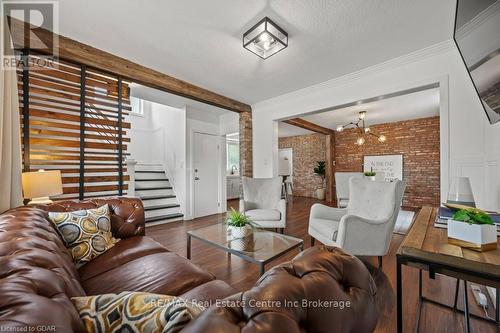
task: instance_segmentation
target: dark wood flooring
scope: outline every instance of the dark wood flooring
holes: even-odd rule
[[[226,253],[193,239],[192,250],[192,261],[241,291],[251,288],[259,277],[258,267],[235,256],[228,257]],[[377,304],[380,312],[380,316],[376,332],[396,332],[395,293],[396,267],[395,253],[404,236],[394,234],[388,255],[383,258],[383,273],[373,275],[378,288],[377,297]],[[186,256],[186,231],[222,222],[225,214],[219,214],[187,221],[171,223],[147,228],[146,234],[182,256]],[[420,332],[450,332],[463,332],[463,315],[446,308],[424,302],[420,322]],[[310,206],[318,200],[306,198],[295,198],[288,205],[286,234],[305,239],[306,248],[310,245],[309,237],[307,231]],[[413,332],[417,307],[418,283],[418,270],[410,267],[403,267],[404,313],[404,332]],[[435,280],[430,280],[424,271],[423,287],[424,295],[435,300],[448,304],[452,304],[455,290],[455,280],[447,277],[438,275]],[[471,319],[473,332],[489,333],[500,332],[500,329],[493,324],[478,320]],[[470,291],[469,296],[471,312],[479,315],[483,315],[483,310],[477,306]],[[270,264],[269,267],[291,259],[299,252],[290,253]],[[376,258],[361,258],[369,268],[376,264]],[[459,308],[462,308],[463,291],[461,288],[459,296]],[[489,314],[493,317],[493,310],[489,309]],[[236,209],[236,204],[230,203]]]

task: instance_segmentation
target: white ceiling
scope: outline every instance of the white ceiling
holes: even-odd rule
[[[219,93],[250,104],[315,84],[385,61],[451,38],[453,26],[455,0],[252,0],[151,0],[147,1],[129,0],[59,0],[61,34]],[[268,16],[289,33],[289,47],[266,60],[262,60],[242,47],[242,34],[264,16]]]
[[[332,129],[336,129],[337,125],[344,125],[352,121],[356,121],[360,111],[367,111],[365,122],[368,126],[372,125],[435,116],[439,115],[439,88],[435,88],[422,91],[386,99],[320,113],[302,117],[301,118],[324,127]],[[280,122],[279,127],[279,137],[302,135],[306,134],[303,129]]]
[[[133,83],[130,86],[130,92],[131,96],[152,102],[171,106],[177,108],[186,108],[187,116],[189,118],[215,123],[219,123],[219,117],[224,114],[232,112],[227,110],[190,99],[162,91],[137,84]]]

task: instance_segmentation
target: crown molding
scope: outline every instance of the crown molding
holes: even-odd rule
[[[477,15],[472,19],[466,23],[455,32],[455,38],[463,38],[470,34],[487,22],[489,19],[500,11],[500,1],[497,1],[491,5]]]
[[[344,85],[364,77],[387,71],[402,66],[407,65],[449,52],[451,50],[456,49],[455,43],[453,39],[449,39],[429,46],[393,59],[347,74],[319,83],[262,101],[256,103],[252,105],[252,109],[277,101],[284,98],[288,98],[298,94],[305,94],[319,89]]]

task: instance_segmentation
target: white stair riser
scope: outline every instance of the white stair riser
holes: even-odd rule
[[[140,189],[136,189],[136,195],[140,197],[143,196],[147,196],[166,195],[174,195],[174,193],[172,189],[153,190],[145,190],[141,191]]]
[[[140,181],[140,179],[167,179],[165,173],[136,173],[135,175],[136,181]]]
[[[164,171],[164,169],[162,165],[141,165],[137,164],[135,168],[136,171]]]
[[[177,198],[175,197],[173,198],[166,198],[160,199],[144,200],[143,203],[144,207],[154,206],[161,205],[172,204],[176,204],[177,202]]]
[[[135,184],[136,191],[142,188],[146,188],[163,187],[171,186],[169,182],[167,180],[163,181],[137,181],[136,179]]]
[[[147,227],[164,224],[180,221],[183,221],[183,217],[179,217],[179,218],[164,220],[157,221],[153,222],[150,222],[146,223],[146,227]]]
[[[145,211],[145,217],[148,218],[153,217],[170,214],[179,213],[180,213],[180,207],[172,207],[174,208],[159,209],[147,211]]]

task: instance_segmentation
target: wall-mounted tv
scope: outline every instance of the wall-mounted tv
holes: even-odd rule
[[[457,4],[455,22],[454,39],[457,46],[484,108],[491,125],[500,121],[500,0],[457,0]]]

